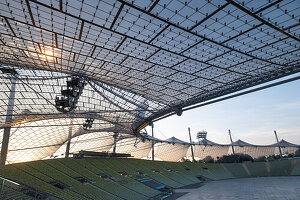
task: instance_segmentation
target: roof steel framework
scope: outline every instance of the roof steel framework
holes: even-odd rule
[[[18,74],[0,74],[1,87],[0,92],[0,124],[2,128],[40,120],[64,119],[69,117],[82,119],[93,114],[100,125],[128,133],[136,133],[151,121],[169,113],[178,112],[183,108],[295,73],[300,71],[299,61],[300,3],[296,0],[258,1],[236,1],[226,0],[206,1],[190,0],[186,1],[172,0],[154,0],[134,1],[112,0],[24,0],[2,0],[0,4],[0,62],[3,68],[14,69]],[[61,86],[66,85],[67,78],[73,75],[85,77],[87,82],[82,95],[79,99],[78,106],[74,113],[62,114],[55,109],[55,96],[59,95]],[[9,94],[13,78],[16,79],[15,96],[15,104],[11,123],[6,123]],[[61,120],[56,126],[69,126]]]

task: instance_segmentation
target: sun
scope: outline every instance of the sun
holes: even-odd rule
[[[50,49],[47,49],[43,51],[41,57],[42,58],[46,60],[53,60],[54,58],[54,51]]]
[[[47,56],[53,56],[53,51],[49,50],[45,50],[44,54]]]

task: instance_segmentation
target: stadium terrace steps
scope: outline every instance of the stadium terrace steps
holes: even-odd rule
[[[273,176],[286,176],[290,175],[291,171],[291,160],[279,160],[281,161],[275,160],[277,161],[273,161],[269,162],[270,166],[270,175]]]
[[[177,183],[181,185],[178,187],[181,187],[185,185],[193,184],[195,182],[192,182],[178,174],[178,172],[172,168],[173,167],[168,166],[166,162],[156,161],[149,161],[149,165],[147,166],[151,166],[151,169],[149,170],[153,171],[153,169],[161,170],[160,171],[162,176],[165,176]]]
[[[119,196],[119,197],[127,199],[127,198],[134,199],[144,199],[147,197],[145,194],[137,192],[135,189],[139,187],[138,183],[135,182],[125,178],[114,172],[114,170],[110,168],[105,165],[100,168],[100,170],[94,170],[94,172],[82,164],[88,162],[88,160],[94,160],[92,159],[86,159],[85,161],[81,162],[80,161],[82,160],[77,160],[63,159],[65,160],[60,160],[61,163],[83,175],[86,177],[96,181],[96,184],[103,188],[104,190],[108,192]],[[104,179],[99,176],[100,173],[113,177]],[[101,159],[101,163],[105,161],[105,159]],[[102,171],[105,167],[108,171]],[[97,168],[99,164],[95,164],[96,169]],[[74,166],[74,162],[76,163]]]
[[[88,179],[88,180],[94,182],[89,184],[91,185],[89,186],[93,186],[98,188],[102,190],[101,197],[104,199],[123,199],[123,197],[116,195],[117,193],[114,194],[113,192],[116,187],[116,185],[111,185],[103,180],[98,176],[96,176],[96,174],[91,173],[91,172],[80,165],[74,162],[70,159],[58,159],[54,160],[50,160],[52,161],[47,163],[53,167],[57,167],[69,175],[73,177],[83,177]],[[120,187],[119,189],[119,193],[121,191]]]
[[[170,177],[165,174],[161,166],[157,167],[156,165],[152,164],[159,161],[153,161],[145,160],[144,162],[140,162],[142,161],[136,159],[132,159],[133,161],[134,162],[130,163],[132,167],[137,168],[135,169],[148,174],[145,176],[150,177],[161,183],[169,186],[173,188],[178,188],[183,186],[183,184],[177,182]],[[154,168],[161,171],[164,173],[156,173],[151,170]]]
[[[203,176],[209,179],[214,180],[218,180],[218,179],[209,169],[206,165],[207,164],[199,163],[193,163],[189,162],[185,162],[183,163],[186,168],[190,168],[192,173],[197,177],[199,176]],[[218,163],[217,165],[219,165]]]
[[[152,196],[154,196],[160,193],[160,192],[151,189],[138,183],[138,182],[131,178],[122,176],[119,172],[121,172],[125,171],[124,169],[116,170],[117,165],[118,166],[123,166],[122,161],[114,163],[114,165],[109,165],[106,161],[106,159],[86,159],[87,163],[88,163],[93,166],[93,172],[98,174],[102,172],[102,173],[111,177],[110,181],[111,181],[115,183],[117,188],[119,188],[123,191],[122,194],[128,196],[125,198],[132,199],[147,199]],[[114,158],[111,158],[112,163],[113,162]],[[112,179],[115,179],[115,181],[112,181]],[[119,185],[118,182],[122,182]]]
[[[138,198],[143,199],[147,198],[147,194],[148,195],[150,196],[152,191],[151,192],[147,191],[143,194],[139,192],[139,188],[144,186],[139,186],[137,182],[133,180],[131,181],[129,178],[127,179],[115,171],[110,167],[105,164],[104,159],[87,159],[83,160],[75,160],[92,172],[96,174],[102,174],[107,176],[106,181],[111,182],[116,185],[114,189],[116,189],[118,193],[122,193],[122,195],[127,196],[127,191],[130,195],[131,196],[127,198],[130,199],[134,199]],[[117,190],[120,189],[120,191]]]
[[[293,160],[294,164],[293,163],[293,168],[291,174],[292,175],[300,175],[300,159],[296,159],[298,160]]]
[[[30,163],[15,164],[14,166],[24,173],[25,173],[39,179],[40,180],[44,182],[42,185],[42,186],[46,186],[50,189],[48,193],[51,193],[64,198],[69,197],[71,196],[72,198],[77,199],[81,199],[83,196],[74,191],[70,190],[62,190],[52,186],[49,183],[56,180],[50,177],[46,174],[44,174],[38,171],[34,168],[31,166],[32,162]]]
[[[225,168],[223,169],[228,170],[231,175],[235,178],[239,178],[250,177],[249,175],[241,163],[222,163],[224,164],[220,164]]]
[[[300,160],[285,160],[266,162],[257,162],[214,164],[192,163],[190,162],[178,163],[132,159],[106,158],[86,158],[84,159],[57,159],[31,162],[8,165],[0,167],[0,175],[31,186],[39,191],[51,194],[67,200],[72,199],[79,200],[83,199],[118,200],[122,199],[135,200],[152,199],[150,198],[163,194],[158,190],[150,187],[136,180],[144,178],[152,179],[158,183],[169,186],[173,188],[178,188],[202,182],[197,177],[204,177],[212,180],[216,180],[245,177],[270,176],[300,175]],[[57,181],[71,187],[63,190],[49,184],[51,181]],[[10,191],[16,189],[12,187],[6,189],[10,195],[5,199],[18,199],[17,195],[24,196],[22,193],[12,196]],[[74,177],[82,177],[87,179],[88,184],[81,183]],[[29,196],[25,195],[25,197],[20,199],[33,199]]]
[[[42,161],[34,162],[30,165],[34,168],[44,174],[46,174],[53,178],[54,180],[59,181],[71,187],[71,190],[83,195],[85,199],[105,199],[103,198],[102,198],[103,192],[99,189],[92,187],[88,184],[85,185],[74,179],[74,177],[78,177],[81,176],[77,173],[71,172],[69,170],[65,168],[60,168],[60,166],[56,166],[55,168],[48,164],[46,164],[50,162],[55,160],[48,160],[46,161]],[[69,175],[68,172],[69,172],[71,173]]]
[[[185,184],[183,185],[188,185],[192,184],[199,183],[199,180],[196,178],[195,177],[191,178],[191,173],[185,170],[176,163],[168,162],[162,162],[162,160],[159,164],[158,162],[157,165],[161,166],[170,174],[171,172],[171,176],[175,178],[175,177],[177,178],[173,180],[175,180],[178,182]],[[174,170],[173,172],[167,171],[169,170]],[[174,176],[175,175],[177,176]]]
[[[264,162],[246,162],[246,165],[252,177],[260,177],[269,176],[268,169],[267,171],[266,163]]]
[[[220,164],[207,163],[206,166],[211,173],[216,176],[218,180],[224,179],[228,179],[233,178],[233,176],[225,170],[223,166]]]
[[[54,179],[42,180],[40,177],[44,176],[40,174],[39,175],[41,176],[35,176],[25,171],[19,169],[17,168],[21,168],[25,167],[25,163],[21,163],[21,164],[8,165],[0,167],[0,174],[5,177],[16,180],[24,184],[29,185],[35,188],[40,191],[46,192],[50,194],[53,194],[62,198],[69,198],[71,197],[76,200],[77,198],[78,200],[82,199],[82,195],[78,194],[72,194],[72,192],[67,193],[49,184],[48,181],[52,181]],[[35,162],[31,162],[30,164],[31,164]]]
[[[161,193],[160,192],[137,182],[136,179],[141,178],[131,165],[130,167],[129,163],[132,162],[132,159],[119,159],[121,160],[115,159],[103,159],[103,164],[108,167],[115,171],[117,173],[118,177],[120,177],[128,182],[129,183],[125,184],[128,188],[130,188],[140,194],[146,195],[148,197],[152,197],[157,195]],[[120,174],[122,173],[123,175]]]
[[[187,179],[193,183],[190,184],[198,183],[202,182],[201,181],[193,175],[191,171],[189,171],[185,169],[187,168],[182,165],[178,165],[177,163],[171,162],[163,162],[161,163],[166,163],[167,166],[171,168],[175,168],[173,169],[177,170],[178,174],[179,174],[186,179]]]
[[[0,199],[11,200],[21,199],[24,200],[34,200],[34,198],[24,194],[22,192],[20,189],[22,187],[17,186],[14,184],[7,181],[6,180],[3,188],[3,192],[0,197]],[[1,187],[2,187],[2,182],[1,185],[0,183]]]

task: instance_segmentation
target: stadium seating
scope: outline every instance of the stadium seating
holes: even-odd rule
[[[189,162],[177,163],[134,159],[104,158],[85,158],[83,159],[57,159],[38,161],[9,165],[0,167],[0,175],[30,186],[38,191],[53,195],[65,199],[98,199],[111,200],[126,199],[130,200],[141,199],[149,199],[162,194],[162,191],[155,187],[151,187],[153,185],[168,186],[172,188],[178,188],[197,183],[201,183],[201,179],[221,180],[220,179],[263,176],[300,175],[300,160],[284,160],[268,162],[257,162],[214,164],[193,163]],[[25,195],[20,189],[11,184],[5,186],[6,199],[32,199],[32,197]],[[53,182],[67,186],[64,190],[49,184]],[[270,169],[270,174],[267,169],[266,164],[268,164]],[[142,183],[144,179],[148,180],[147,184]]]
[[[300,175],[300,159],[295,159],[297,160],[293,160],[294,164],[293,168],[291,172],[291,175]]]
[[[2,192],[0,196],[0,199],[12,199],[10,200],[16,199],[29,200],[33,200],[34,198],[24,194],[22,191],[22,187],[20,186],[18,186],[8,181],[4,181],[4,185],[2,189],[2,185],[3,183],[1,179],[0,187],[1,185],[2,191]]]
[[[151,161],[147,160],[141,161],[143,160],[132,159],[132,160],[129,164],[137,170],[147,173],[147,176],[152,178],[160,182],[173,188],[178,188],[184,186],[184,184],[178,182],[169,176],[167,174],[167,170],[164,170],[161,166],[157,165],[156,164],[157,161]],[[154,168],[161,171],[161,173],[159,173],[153,172],[153,168]]]
[[[169,162],[161,162],[163,165],[163,163],[167,164],[164,166],[175,169],[176,170],[178,174],[180,174],[182,178],[187,179],[188,179],[188,180],[191,184],[194,183],[199,183],[200,181],[199,179],[195,177],[191,171],[191,169],[183,166],[181,163]]]
[[[95,198],[102,199],[107,199],[108,194],[96,186],[92,184],[85,184],[81,183],[74,178],[82,176],[78,173],[63,166],[58,164],[57,160],[46,160],[48,161],[44,161],[34,162],[30,165],[34,168],[44,174],[46,174],[53,178],[54,180],[59,181],[71,187],[71,191],[72,190],[81,194],[86,198],[97,199]],[[52,165],[55,161],[55,166],[53,166],[48,163],[53,162]],[[119,199],[116,197],[112,197],[112,199]]]
[[[206,166],[210,172],[216,176],[218,180],[220,179],[224,179],[233,178],[230,173],[227,172],[221,164],[215,164],[207,163]]]
[[[266,163],[264,162],[247,162],[246,165],[251,175],[251,176],[256,177],[260,177],[269,176],[268,171],[266,167]]]
[[[212,173],[211,173],[209,169],[206,165],[207,164],[198,163],[184,162],[183,164],[186,168],[190,168],[192,173],[197,177],[200,176],[204,176],[206,178],[213,180],[217,180],[218,178]]]
[[[240,178],[249,177],[249,175],[246,171],[241,163],[223,163],[223,165],[230,173],[234,178]]]
[[[79,162],[87,168],[92,168],[91,170],[96,174],[102,172],[114,178],[115,181],[112,181],[118,185],[112,186],[113,191],[115,188],[120,193],[122,190],[122,194],[127,195],[127,197],[130,193],[132,196],[127,198],[135,199],[139,199],[148,198],[155,195],[159,194],[159,192],[140,184],[133,179],[138,178],[134,172],[132,169],[132,171],[128,169],[125,159],[109,159],[109,162],[105,159],[86,159],[84,160],[75,160],[75,162]],[[120,174],[120,172],[125,172],[130,176],[126,177],[125,177]],[[121,180],[125,180],[120,183],[122,184],[117,184]],[[121,187],[125,188],[124,189],[120,188]]]
[[[157,169],[161,170],[161,174],[168,177],[174,181],[182,185],[182,186],[187,185],[195,183],[193,182],[179,174],[177,170],[176,170],[171,166],[170,166],[168,162],[164,162],[158,161],[160,162],[152,162],[151,165],[151,170],[156,169]]]
[[[95,186],[100,188],[104,191],[106,191],[101,195],[107,199],[111,199],[115,198],[111,196],[117,196],[119,200],[119,198],[130,198],[134,199],[134,196],[138,198],[143,199],[144,196],[138,194],[130,189],[129,189],[122,185],[124,184],[120,184],[122,180],[123,179],[119,178],[118,181],[114,181],[111,179],[105,180],[96,174],[102,173],[99,169],[97,173],[93,173],[89,168],[84,167],[78,162],[76,162],[81,160],[61,159],[57,159],[57,160],[49,162],[50,165],[55,166],[60,166],[59,168],[67,171],[69,170],[68,174],[72,174],[72,171],[76,173],[72,175],[75,176],[85,177],[90,180],[95,181],[95,183],[90,185],[95,185]],[[120,183],[117,182],[119,181]]]
[[[47,183],[54,180],[46,175],[36,172],[36,173],[32,175],[26,171],[26,164],[21,163],[23,164],[14,164],[13,166],[9,165],[3,166],[0,169],[0,173],[1,175],[18,181],[27,185],[29,185],[37,189],[38,190],[53,194],[63,198],[68,198],[72,197],[74,199],[82,199],[83,196],[81,194],[77,194],[71,191],[63,191]],[[36,162],[30,162],[32,163],[28,163],[28,164],[32,164]]]
[[[273,176],[285,176],[290,175],[291,167],[291,160],[281,160],[279,161],[278,160],[269,162],[270,164],[270,175]]]

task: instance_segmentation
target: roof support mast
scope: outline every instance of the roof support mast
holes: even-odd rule
[[[5,123],[6,125],[11,123],[12,121],[13,111],[14,107],[15,93],[16,82],[16,78],[13,74],[11,77],[11,86],[10,93],[7,106],[6,120]],[[3,133],[3,137],[1,149],[0,167],[2,165],[5,165],[7,157],[9,140],[11,127],[9,125],[5,127]]]
[[[117,141],[119,133],[118,132],[114,132],[113,138],[114,138],[113,152],[114,153],[116,153]]]
[[[274,130],[274,132],[277,142],[279,150],[280,156],[281,157],[282,157],[282,153],[280,145],[277,134],[276,130]]]
[[[189,135],[191,147],[192,159],[194,163],[195,161],[194,154],[192,141],[191,137],[190,128],[188,128]]]
[[[69,158],[69,154],[71,141],[72,136],[73,124],[73,118],[71,118],[70,125],[69,124],[69,129],[68,140],[66,148],[65,158]]]
[[[230,129],[228,131],[229,133],[231,144],[233,154],[235,154],[233,143]]]
[[[154,140],[152,140],[152,157],[151,155],[153,161],[154,159]],[[154,137],[154,125],[151,121],[152,136],[153,139]]]

